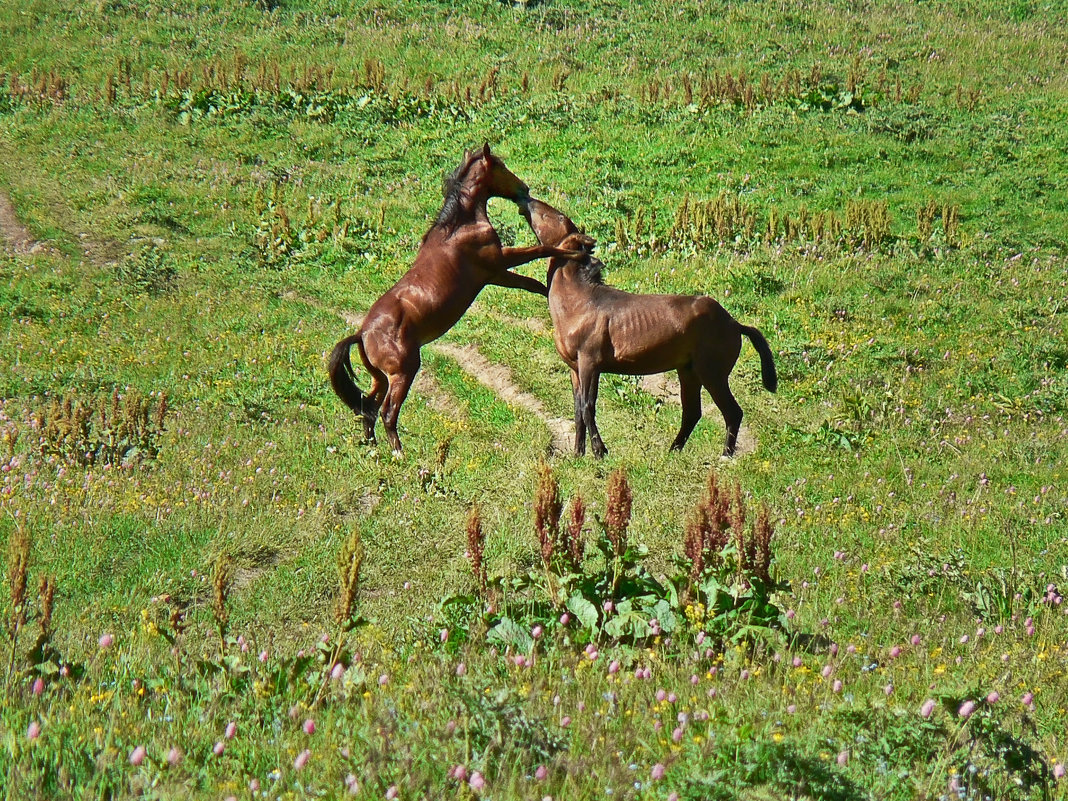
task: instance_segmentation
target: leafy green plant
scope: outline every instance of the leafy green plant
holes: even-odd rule
[[[773,529],[767,508],[763,507],[746,530],[746,505],[736,484],[733,499],[720,489],[715,472],[710,472],[707,496],[697,505],[686,530],[684,556],[676,561],[679,572],[664,580],[657,579],[645,565],[649,552],[643,545],[632,543],[628,534],[633,497],[624,471],[615,469],[608,478],[605,515],[596,519],[595,556],[587,558],[584,539],[585,503],[579,495],[572,499],[568,523],[561,525],[563,505],[559,486],[548,465],[541,464],[534,504],[534,526],[538,537],[542,568],[488,582],[489,607],[480,607],[473,595],[450,595],[439,604],[440,620],[469,636],[477,619],[485,627],[487,640],[526,653],[534,646],[534,629],[562,631],[568,641],[576,644],[605,642],[629,645],[657,642],[690,627],[725,642],[756,639],[784,626],[785,620],[773,597],[789,588],[771,577]],[[485,566],[482,560],[483,546],[469,525],[468,555],[478,577]]]

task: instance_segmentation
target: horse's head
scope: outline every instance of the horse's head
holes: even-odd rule
[[[468,166],[464,179],[465,186],[472,188],[488,197],[499,197],[511,200],[524,208],[529,200],[529,190],[526,184],[509,170],[501,159],[491,152],[489,144],[485,143],[481,151],[466,154]]]
[[[578,233],[578,227],[564,214],[543,201],[531,198],[523,211],[528,223],[538,238],[541,244],[555,247],[559,247],[564,239],[572,234]]]

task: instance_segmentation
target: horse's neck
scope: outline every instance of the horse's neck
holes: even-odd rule
[[[594,292],[595,287],[587,282],[579,275],[578,268],[572,265],[568,265],[555,271],[550,286],[550,304],[564,311],[574,307],[587,305]]]

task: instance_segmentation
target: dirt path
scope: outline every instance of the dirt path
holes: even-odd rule
[[[542,402],[536,397],[522,390],[514,383],[510,369],[506,366],[489,362],[473,344],[461,346],[450,343],[430,345],[436,351],[454,360],[468,373],[506,402],[519,407],[539,418],[549,430],[552,436],[552,446],[555,451],[566,452],[572,447],[574,439],[574,428],[572,420],[549,416]]]
[[[27,255],[50,249],[47,245],[34,239],[29,230],[19,221],[14,208],[6,194],[0,190],[0,240],[5,248],[16,254]]]

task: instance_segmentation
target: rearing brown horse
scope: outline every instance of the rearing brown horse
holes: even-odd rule
[[[777,389],[777,377],[772,352],[760,330],[737,322],[719,303],[707,296],[663,295],[637,295],[604,285],[599,261],[591,255],[596,241],[580,232],[565,214],[540,201],[531,198],[524,211],[540,243],[585,250],[581,258],[552,258],[547,277],[549,306],[556,349],[571,371],[574,395],[577,454],[584,455],[587,429],[594,453],[599,459],[607,452],[596,425],[595,409],[600,373],[639,375],[676,370],[681,387],[682,421],[671,450],[681,450],[701,417],[701,387],[705,387],[722,413],[728,430],[723,454],[730,457],[734,452],[743,412],[729,389],[728,378],[740,354],[742,334],[750,339],[760,355],[763,384],[771,393]]]
[[[485,145],[481,150],[468,153],[446,182],[444,203],[433,226],[427,231],[411,268],[370,308],[358,332],[340,341],[333,350],[328,369],[333,389],[346,405],[362,418],[366,440],[375,442],[374,427],[381,410],[384,429],[394,453],[403,452],[397,429],[398,414],[419,368],[421,346],[441,336],[456,323],[486,285],[513,287],[547,296],[547,288],[537,280],[508,271],[513,267],[544,257],[579,255],[575,252],[544,245],[518,248],[504,248],[487,214],[487,200],[492,196],[510,199],[522,208],[530,198],[527,186]],[[372,376],[372,387],[366,395],[357,387],[349,354],[355,343],[363,364]]]

